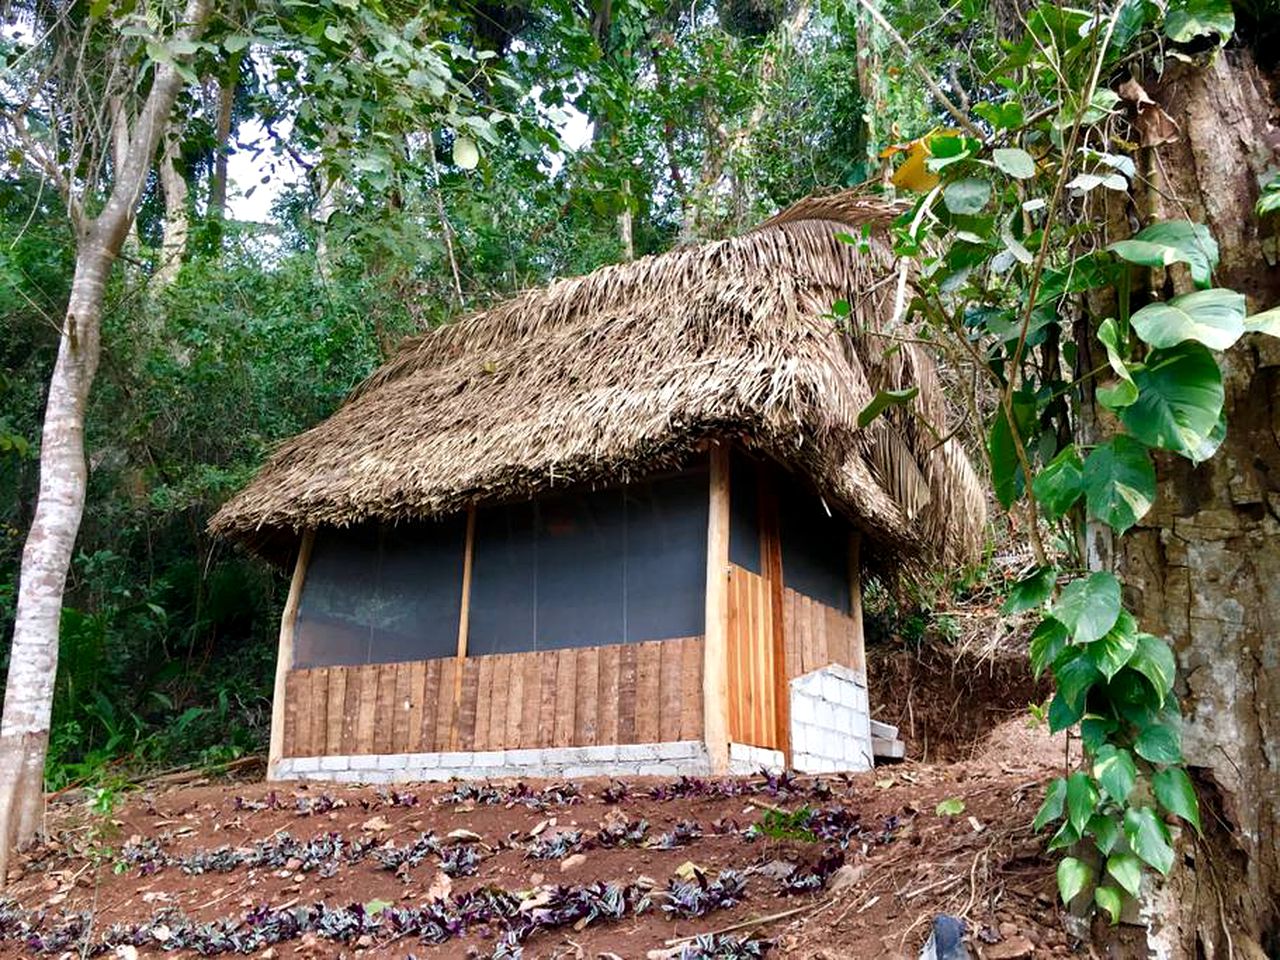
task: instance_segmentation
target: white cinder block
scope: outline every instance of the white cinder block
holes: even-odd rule
[[[351,765],[351,758],[342,754],[341,756],[326,756],[321,758],[320,763],[320,769],[327,772],[348,770]]]
[[[642,762],[656,760],[658,755],[654,744],[624,744],[617,747],[617,756],[619,760]]]
[[[505,761],[505,752],[500,750],[492,751],[478,751],[473,754],[472,761],[473,765],[477,767],[494,767],[502,765]]]
[[[607,745],[599,745],[583,748],[582,753],[583,760],[589,763],[596,763],[612,761],[616,759],[618,754],[618,745],[614,744]]]
[[[659,758],[676,760],[681,759],[690,759],[696,756],[701,745],[694,741],[677,741],[673,742],[663,742],[656,745]]]
[[[544,760],[544,751],[536,748],[525,748],[505,751],[507,763],[516,767],[522,767],[542,764]]]
[[[680,768],[676,765],[672,763],[658,762],[660,763],[652,763],[642,764],[639,769],[640,776],[673,776],[680,773]]]
[[[377,756],[377,769],[382,770],[402,770],[406,768],[408,756],[404,754],[385,754]]]

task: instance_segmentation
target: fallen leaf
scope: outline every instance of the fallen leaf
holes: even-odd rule
[[[366,821],[361,825],[361,829],[372,832],[389,830],[391,826],[387,820],[381,816],[375,816]]]
[[[469,830],[461,829],[456,829],[451,831],[446,835],[446,839],[456,842],[477,842],[482,840],[480,835]]]
[[[449,896],[452,886],[452,882],[449,876],[442,871],[438,871],[427,891],[427,899],[444,899]]]
[[[686,880],[693,880],[697,875],[706,872],[691,860],[687,860],[675,869],[674,874],[679,877]]]
[[[581,853],[575,853],[561,861],[560,866],[561,872],[565,872],[575,869],[585,863],[587,859],[586,855]]]

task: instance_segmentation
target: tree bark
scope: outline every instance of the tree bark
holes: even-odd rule
[[[112,189],[99,215],[81,226],[77,240],[76,268],[48,395],[41,443],[39,488],[34,519],[24,546],[3,714],[0,718],[0,884],[7,881],[12,851],[40,833],[43,808],[43,777],[57,665],[60,618],[64,588],[84,507],[87,473],[84,451],[84,415],[100,352],[100,324],[108,275],[132,226],[153,159],[183,82],[173,64],[161,64],[131,131],[116,131]],[[178,38],[191,40],[200,34],[211,10],[211,0],[189,0]]]
[[[190,231],[189,186],[179,166],[180,142],[176,131],[169,129],[163,139],[159,168],[160,181],[164,198],[165,212],[159,264],[152,278],[152,293],[158,293],[173,283],[180,272]]]
[[[217,79],[217,111],[215,125],[215,149],[213,170],[210,182],[210,192],[208,206],[208,216],[213,219],[222,219],[225,215],[228,174],[228,152],[230,140],[237,82],[234,74]],[[239,57],[234,57],[230,69],[239,70]]]
[[[1177,654],[1184,719],[1184,753],[1199,782],[1206,832],[1204,843],[1184,836],[1182,866],[1144,905],[1149,948],[1157,957],[1265,956],[1280,943],[1280,636],[1280,341],[1257,334],[1247,336],[1221,358],[1226,392],[1227,440],[1214,458],[1198,466],[1173,456],[1158,457],[1159,496],[1155,507],[1131,533],[1114,541],[1115,563],[1126,583],[1127,599],[1147,631],[1170,638]],[[1149,189],[1143,197],[1152,219],[1188,218],[1207,225],[1222,248],[1214,284],[1247,293],[1251,312],[1280,303],[1280,269],[1263,252],[1274,248],[1276,223],[1262,223],[1254,212],[1260,179],[1276,165],[1280,115],[1272,85],[1244,49],[1222,52],[1205,68],[1175,62],[1146,88],[1182,129],[1177,141],[1150,148],[1143,158]],[[1186,278],[1176,271],[1154,277],[1164,295],[1184,291]]]

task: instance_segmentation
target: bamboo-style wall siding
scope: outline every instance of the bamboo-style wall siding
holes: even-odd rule
[[[302,756],[463,751],[637,743],[701,739],[703,734],[703,639],[698,637],[597,647],[385,664],[292,670],[286,676],[283,756]]]
[[[865,672],[858,625],[855,618],[790,589],[784,589],[783,596],[786,677],[790,679],[821,668],[831,663],[837,663]]]

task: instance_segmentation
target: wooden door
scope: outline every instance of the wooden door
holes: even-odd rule
[[[728,632],[729,728],[730,741],[782,751],[789,755],[789,694],[783,652],[782,577],[776,503],[767,470],[760,468],[759,474],[762,575],[735,565],[728,566]]]

